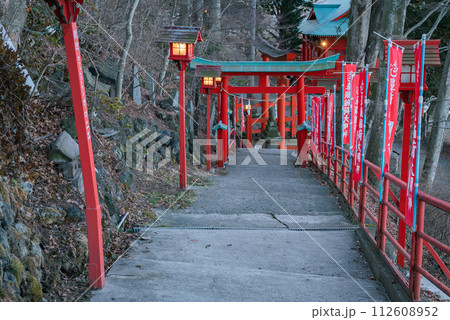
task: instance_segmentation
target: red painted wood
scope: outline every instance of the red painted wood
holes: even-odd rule
[[[403,130],[402,152],[401,171],[401,180],[407,183],[408,179],[409,161],[409,157],[410,155],[409,150],[410,146],[411,124],[412,105],[412,101],[414,101],[414,90],[409,95],[408,92],[401,93],[401,97],[404,103]],[[404,249],[406,240],[406,226],[403,221],[399,220],[398,233],[398,242]],[[400,191],[400,204],[399,209],[402,214],[405,214],[406,204],[406,190],[402,189]],[[404,258],[402,254],[398,251],[397,260],[397,264],[403,268],[404,268]]]
[[[63,24],[64,36],[71,89],[79,145],[81,166],[83,175],[83,180],[85,191],[87,228],[89,256],[89,286],[97,288],[102,288],[105,283],[102,230],[101,217],[101,211],[99,202],[95,169],[92,146],[86,96],[84,83],[82,63],[76,21],[69,24]],[[70,10],[68,5],[65,10]]]
[[[206,155],[206,164],[208,172],[211,168],[211,148],[210,144],[211,130],[211,123],[210,119],[211,113],[211,96],[209,92],[208,90],[207,97],[207,136]]]
[[[222,119],[221,117],[222,122],[226,127],[227,125],[227,129],[224,130],[220,129],[219,130],[223,131],[222,141],[223,145],[223,162],[226,163],[228,158],[228,118],[229,120],[228,110],[229,94],[228,96],[229,82],[229,77],[223,76],[222,77],[222,86],[223,90],[221,98]]]
[[[184,61],[180,61],[179,64],[179,116],[180,138],[180,151],[179,155],[180,165],[180,177],[179,184],[181,189],[187,189],[187,177],[186,154],[186,148],[185,125],[185,70],[189,62]]]

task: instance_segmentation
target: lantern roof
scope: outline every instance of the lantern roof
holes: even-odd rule
[[[198,77],[212,77],[214,78],[221,77],[222,69],[222,67],[221,66],[211,65],[199,65],[196,67],[195,76]]]
[[[183,26],[164,26],[162,30],[158,40],[159,42],[178,43],[183,43],[194,44],[199,41],[203,43],[203,40],[201,32],[200,27]]]
[[[433,65],[436,66],[440,66],[441,64],[439,52],[439,48],[440,40],[426,40],[425,51],[425,65],[429,66]],[[414,52],[414,45],[421,40],[391,40],[396,44],[404,48],[402,63],[404,65],[415,65]],[[384,59],[386,62],[387,56],[387,47],[388,41],[384,39],[385,51]]]

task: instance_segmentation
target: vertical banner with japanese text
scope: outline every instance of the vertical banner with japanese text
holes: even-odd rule
[[[357,120],[359,107],[360,103],[360,89],[359,91],[360,78],[359,74],[355,73],[352,78],[352,91],[351,89],[352,95],[352,104],[351,108],[352,112],[351,117],[352,120],[351,125],[351,134],[350,132],[351,139],[351,143],[350,147],[353,154],[354,153],[356,137]]]
[[[385,137],[384,148],[384,166],[383,171],[387,171],[389,167],[392,145],[394,138],[397,122],[398,114],[399,92],[400,82],[401,78],[402,62],[403,50],[396,46],[391,46],[389,55],[388,76],[388,80],[386,85],[387,95],[387,100],[385,103],[385,112],[386,112],[384,133]]]
[[[416,222],[416,202],[418,183],[418,164],[420,160],[420,146],[421,122],[423,103],[423,92],[424,70],[424,63],[425,41],[424,36],[421,41],[414,46],[415,66],[415,80],[414,113],[413,132],[409,166],[408,174],[408,178],[405,215],[405,223],[414,230]]]
[[[328,94],[328,102],[327,100],[328,105],[327,112],[328,110],[327,121],[327,142],[329,146],[332,153],[334,152],[334,147],[335,143],[334,138],[334,109],[334,94],[330,94],[329,96]]]
[[[321,96],[320,99],[320,119],[319,124],[320,136],[319,140],[320,150],[323,151],[323,143],[322,145],[323,136],[322,131],[326,136],[326,121],[325,123],[326,115],[326,107],[325,109],[326,103],[326,96]]]
[[[316,151],[319,151],[320,143],[320,114],[320,97],[313,97],[312,100],[313,123],[313,140]]]
[[[403,49],[397,45],[393,45],[392,40],[388,40],[386,80],[384,108],[383,140],[382,150],[380,186],[380,203],[382,202],[383,188],[384,172],[389,170],[389,165],[393,140],[394,138],[396,128],[398,112],[399,91],[401,76],[402,65]]]
[[[366,113],[366,107],[368,90],[368,86],[370,75],[368,72],[368,67],[367,67],[361,71],[359,75],[359,83],[358,87],[359,95],[359,101],[357,116],[355,135],[355,148],[353,178],[354,181],[361,181],[362,175],[362,169],[364,158],[364,139],[365,135]]]
[[[351,94],[352,88],[351,73],[356,71],[356,64],[343,64],[342,85],[342,93],[343,91],[342,98],[342,148],[344,144],[350,144],[350,129],[351,107]]]

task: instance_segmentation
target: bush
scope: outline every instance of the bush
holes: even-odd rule
[[[11,49],[7,46],[0,32],[0,132],[0,175],[12,175],[20,168],[21,164],[25,163],[25,159],[30,155],[32,150],[28,132],[27,131],[27,123],[29,123],[30,115],[34,111],[29,99],[30,87],[25,84],[26,80],[22,72],[22,68],[18,63],[18,57],[15,51]]]

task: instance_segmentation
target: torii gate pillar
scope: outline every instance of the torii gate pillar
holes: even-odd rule
[[[269,94],[267,93],[263,93],[262,96],[262,101],[261,105],[262,109],[261,116],[262,118],[266,118],[270,115],[268,114],[269,104]],[[260,76],[258,80],[259,80],[259,86],[262,87],[262,86],[266,87],[270,86],[269,76]],[[262,123],[261,124],[261,130],[265,130],[266,123],[264,122]],[[263,55],[263,61],[269,61],[269,59],[267,56]]]
[[[219,154],[219,158],[218,163],[219,168],[223,168],[227,161],[228,155],[228,98],[228,94],[229,76],[222,76],[222,88],[220,96],[221,104],[221,109],[220,120],[223,125],[227,127],[227,129],[219,129],[219,134],[218,138],[219,142],[218,148],[222,149]]]
[[[279,145],[280,150],[285,148],[285,126],[286,128],[285,119],[286,108],[285,105],[285,100],[286,94],[282,93],[278,95],[277,108],[277,115],[278,129],[282,138],[282,142]],[[285,77],[280,77],[278,80],[278,86],[282,87],[286,86],[287,82],[287,78]]]
[[[299,157],[306,140],[307,132],[305,125],[306,123],[306,113],[305,96],[305,92],[304,77],[302,76],[298,78],[297,83],[297,124],[300,129],[297,133],[297,157]],[[305,160],[301,163],[301,167],[306,168],[306,159],[302,159]]]

